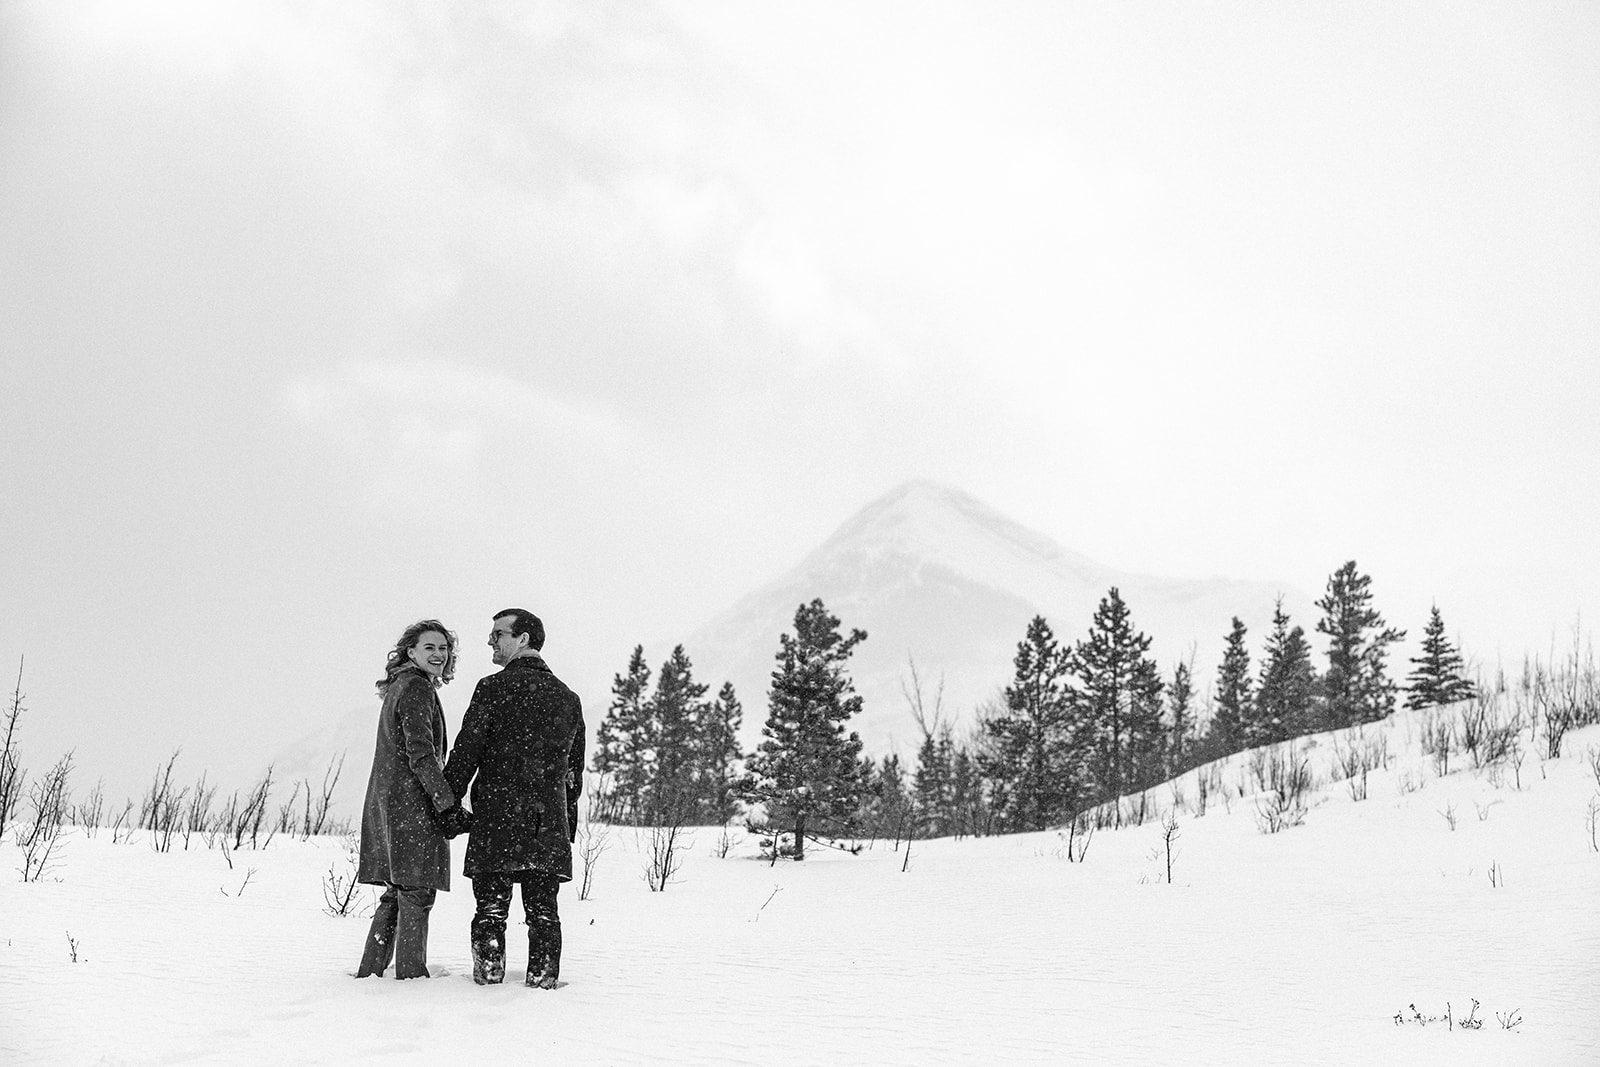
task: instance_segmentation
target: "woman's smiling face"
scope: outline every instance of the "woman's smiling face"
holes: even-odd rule
[[[434,630],[428,630],[419,635],[416,642],[408,651],[410,660],[434,678],[438,678],[443,672],[449,660],[450,650],[449,640],[445,634]]]

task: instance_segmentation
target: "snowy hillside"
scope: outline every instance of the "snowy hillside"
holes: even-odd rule
[[[1080,860],[1058,832],[899,845],[878,841],[857,855],[817,848],[804,863],[768,864],[742,836],[719,858],[719,829],[696,830],[686,864],[663,894],[643,882],[649,835],[615,828],[596,864],[590,900],[569,884],[561,898],[567,940],[561,990],[526,990],[515,950],[505,987],[473,986],[467,949],[471,888],[460,878],[434,909],[428,981],[353,980],[366,920],[324,911],[324,877],[349,871],[342,840],[285,840],[227,856],[200,843],[159,854],[144,833],[131,840],[69,829],[53,877],[24,884],[10,835],[0,848],[0,1055],[5,1064],[426,1064],[494,1061],[513,1049],[541,1062],[576,1064],[1488,1064],[1587,1065],[1600,1062],[1600,838],[1600,726],[1569,733],[1562,758],[1545,760],[1525,734],[1522,761],[1478,762],[1460,750],[1446,766],[1427,748],[1443,715],[1415,715],[1299,742],[1278,754],[1310,772],[1299,824],[1264,833],[1268,801],[1257,781],[1272,752],[1243,753],[1149,792],[1145,822],[1095,832]],[[1170,881],[1162,820],[1175,816]],[[1370,765],[1357,781],[1343,772],[1353,752]]]
[[[893,748],[908,758],[920,740],[901,691],[911,656],[928,691],[944,678],[946,712],[964,718],[1009,681],[1013,655],[1032,615],[1043,614],[1066,643],[1084,636],[1098,602],[1116,585],[1166,673],[1194,647],[1198,678],[1209,678],[1235,613],[1250,627],[1253,643],[1265,639],[1276,596],[1281,592],[1292,618],[1309,631],[1314,627],[1310,597],[1279,585],[1223,580],[1176,580],[1119,572],[1070,552],[955,488],[919,481],[903,485],[867,506],[785,575],[739,601],[684,641],[701,679],[715,686],[731,679],[746,708],[747,741],[754,745],[765,714],[765,694],[780,633],[790,630],[797,605],[820,596],[845,628],[862,628],[870,634],[851,661],[850,670],[864,701],[863,715],[854,723],[871,751],[881,755]],[[652,666],[665,659],[669,648],[646,648]]]

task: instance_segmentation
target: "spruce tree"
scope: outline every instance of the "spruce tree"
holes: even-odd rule
[[[977,759],[966,745],[955,746],[950,762],[950,779],[949,802],[950,820],[948,832],[958,836],[969,834],[988,834],[991,829],[984,793],[983,780]]]
[[[1256,747],[1277,742],[1314,730],[1316,722],[1315,704],[1317,683],[1309,645],[1300,626],[1291,626],[1280,597],[1275,608],[1272,631],[1268,639],[1260,682],[1251,713],[1242,726],[1244,747]]]
[[[1247,628],[1236,615],[1225,643],[1223,658],[1218,670],[1215,685],[1215,710],[1207,734],[1207,756],[1213,760],[1246,748],[1246,725],[1254,715],[1250,657],[1246,644]]]
[[[795,860],[803,860],[807,822],[845,819],[857,808],[862,789],[859,734],[844,730],[849,720],[860,711],[862,703],[845,668],[848,657],[867,634],[856,628],[846,638],[839,633],[840,620],[828,612],[820,598],[799,606],[794,619],[794,634],[782,633],[768,696],[769,713],[763,728],[763,741],[751,759],[740,792],[748,799],[764,803],[773,822],[786,821],[793,827]]]
[[[739,733],[742,726],[742,708],[731,682],[724,682],[706,717],[700,745],[703,784],[699,793],[710,805],[710,821],[723,824],[733,813],[732,787],[743,754],[739,742]]]
[[[604,819],[612,821],[632,821],[642,812],[651,776],[654,742],[648,696],[651,673],[645,661],[642,644],[633,649],[626,672],[614,676],[611,704],[599,725],[591,767],[603,779],[599,791]]]
[[[1011,831],[1041,830],[1072,815],[1082,783],[1084,761],[1072,750],[1072,707],[1068,685],[1069,660],[1043,616],[1033,617],[1014,657],[1014,678],[1004,692],[1005,708],[982,721],[988,743],[978,759],[981,773],[990,786],[1001,826]]]
[[[1087,637],[1076,644],[1071,659],[1078,682],[1075,698],[1087,745],[1093,751],[1094,769],[1101,799],[1113,798],[1146,785],[1157,777],[1163,745],[1162,696],[1164,686],[1156,661],[1146,656],[1152,639],[1135,629],[1127,606],[1114,586],[1098,605]]]
[[[929,836],[937,837],[951,834],[954,821],[952,767],[953,744],[949,728],[943,725],[937,733],[927,732],[919,749],[917,766],[913,779],[913,796],[923,831]]]
[[[701,748],[711,708],[705,698],[708,686],[694,681],[691,662],[682,644],[675,646],[669,659],[661,666],[649,708],[654,748],[654,758],[647,795],[645,822],[654,825],[702,820],[704,803],[702,770],[708,754]]]
[[[1465,677],[1462,657],[1445,635],[1445,628],[1439,608],[1434,604],[1424,634],[1420,656],[1412,659],[1413,669],[1408,677],[1406,707],[1411,709],[1448,704],[1472,698],[1476,693],[1475,685]]]
[[[1169,742],[1166,769],[1168,777],[1174,777],[1187,769],[1191,755],[1194,726],[1194,714],[1193,710],[1194,690],[1191,664],[1185,660],[1175,666],[1172,679],[1167,691],[1170,725],[1168,731]]]
[[[1316,603],[1325,615],[1317,622],[1317,631],[1329,637],[1328,668],[1323,677],[1326,727],[1335,728],[1381,719],[1393,711],[1395,686],[1386,676],[1385,660],[1387,645],[1404,638],[1405,632],[1387,627],[1380,613],[1371,606],[1370,577],[1359,572],[1353,559],[1330,576],[1325,596]]]

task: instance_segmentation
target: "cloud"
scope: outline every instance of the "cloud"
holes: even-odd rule
[[[352,359],[333,369],[294,375],[283,389],[285,409],[305,427],[323,436],[326,445],[365,480],[369,504],[395,500],[406,483],[420,483],[457,502],[474,499],[484,488],[493,448],[514,443],[520,452],[576,447],[611,452],[628,447],[633,435],[624,420],[607,406],[565,399],[495,371],[439,359]]]

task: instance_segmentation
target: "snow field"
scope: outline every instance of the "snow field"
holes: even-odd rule
[[[642,878],[648,832],[615,827],[596,868],[592,900],[564,887],[565,987],[553,992],[524,989],[522,927],[512,922],[506,986],[479,989],[469,979],[470,883],[459,877],[433,911],[429,981],[352,980],[367,920],[325,914],[321,876],[345,862],[341,839],[277,840],[260,852],[178,851],[156,854],[144,833],[128,844],[72,830],[53,880],[22,884],[18,849],[0,844],[0,1061],[21,1064],[426,1063],[511,1053],[568,1064],[1287,1063],[1600,1064],[1600,854],[1591,849],[1584,810],[1599,788],[1582,753],[1600,745],[1600,727],[1571,733],[1560,761],[1525,760],[1521,787],[1460,760],[1441,778],[1418,747],[1416,723],[1402,714],[1386,722],[1393,757],[1358,803],[1329,774],[1331,735],[1300,743],[1318,782],[1304,825],[1264,835],[1252,799],[1213,797],[1205,817],[1194,817],[1193,771],[1183,788],[1172,885],[1165,884],[1159,821],[1094,834],[1084,863],[1068,863],[1057,833],[913,842],[910,860],[883,841],[855,856],[814,847],[804,863],[767,864],[742,834],[726,859],[712,854],[719,829],[699,829],[675,884],[651,894]],[[1397,1012],[1466,1018],[1475,997],[1482,1029],[1394,1021]],[[1249,773],[1243,754],[1219,768],[1231,788]],[[1171,807],[1171,786],[1152,791],[1153,806]],[[1523,1020],[1503,1030],[1495,1013]]]

